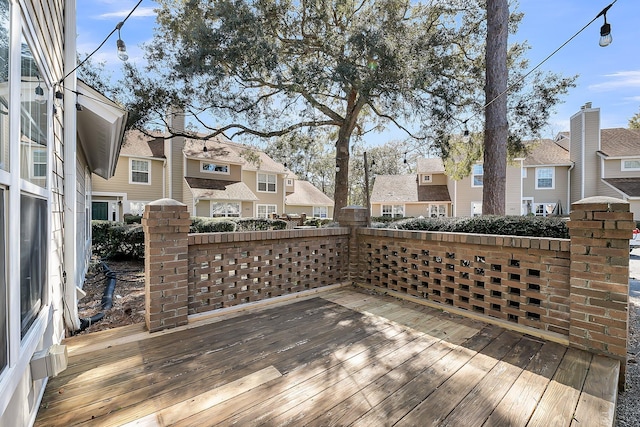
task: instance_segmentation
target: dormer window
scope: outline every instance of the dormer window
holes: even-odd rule
[[[432,175],[430,174],[422,174],[421,177],[421,182],[424,184],[431,183],[432,181]]]
[[[289,186],[293,186],[293,179],[289,178],[287,178],[286,181],[286,185]]]
[[[228,174],[229,172],[229,165],[225,164],[212,163],[208,162],[201,162],[201,171],[204,172],[209,173],[213,173]]]
[[[621,168],[622,171],[639,171],[640,169],[640,158],[636,159],[623,159],[621,163],[622,163]]]

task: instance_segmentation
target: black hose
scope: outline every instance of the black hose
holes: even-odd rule
[[[79,331],[83,331],[93,324],[103,319],[105,311],[110,309],[113,304],[113,294],[115,290],[116,282],[116,273],[111,270],[104,262],[100,262],[104,273],[107,280],[101,301],[101,311],[90,317],[80,319],[80,327]]]

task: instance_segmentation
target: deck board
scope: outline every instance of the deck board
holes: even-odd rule
[[[394,298],[343,288],[310,297],[205,321],[159,334],[142,333],[139,326],[70,338],[69,368],[48,383],[35,426],[129,426],[281,425],[340,426],[421,425],[509,426],[514,425],[586,425],[597,420],[598,425],[613,425],[619,362],[509,331],[502,328]]]

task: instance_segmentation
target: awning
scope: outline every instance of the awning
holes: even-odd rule
[[[84,152],[90,171],[105,179],[109,179],[114,175],[123,139],[128,113],[114,102],[79,79],[77,85],[78,96],[77,100],[83,111],[77,111],[77,129],[78,141]]]

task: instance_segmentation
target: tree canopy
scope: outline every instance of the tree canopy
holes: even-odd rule
[[[325,129],[323,135],[331,135],[335,143],[335,193],[336,213],[347,204],[351,143],[366,137],[367,133],[392,126],[403,130],[416,147],[428,147],[447,159],[451,136],[462,132],[463,122],[476,132],[483,129],[482,114],[484,105],[486,12],[484,0],[454,0],[423,3],[404,0],[217,0],[205,2],[197,0],[160,0],[157,33],[147,47],[148,69],[142,72],[128,65],[125,82],[131,90],[129,102],[133,127],[144,128],[150,121],[161,119],[170,105],[183,108],[209,137],[222,133],[230,137],[278,138],[289,133]],[[525,82],[518,79],[527,67],[526,45],[512,45],[507,55],[512,86],[509,98],[509,147],[513,153],[521,149],[520,139],[537,133],[545,124],[553,107],[574,80],[553,74],[535,73]],[[509,29],[515,32],[520,15],[512,13]]]

